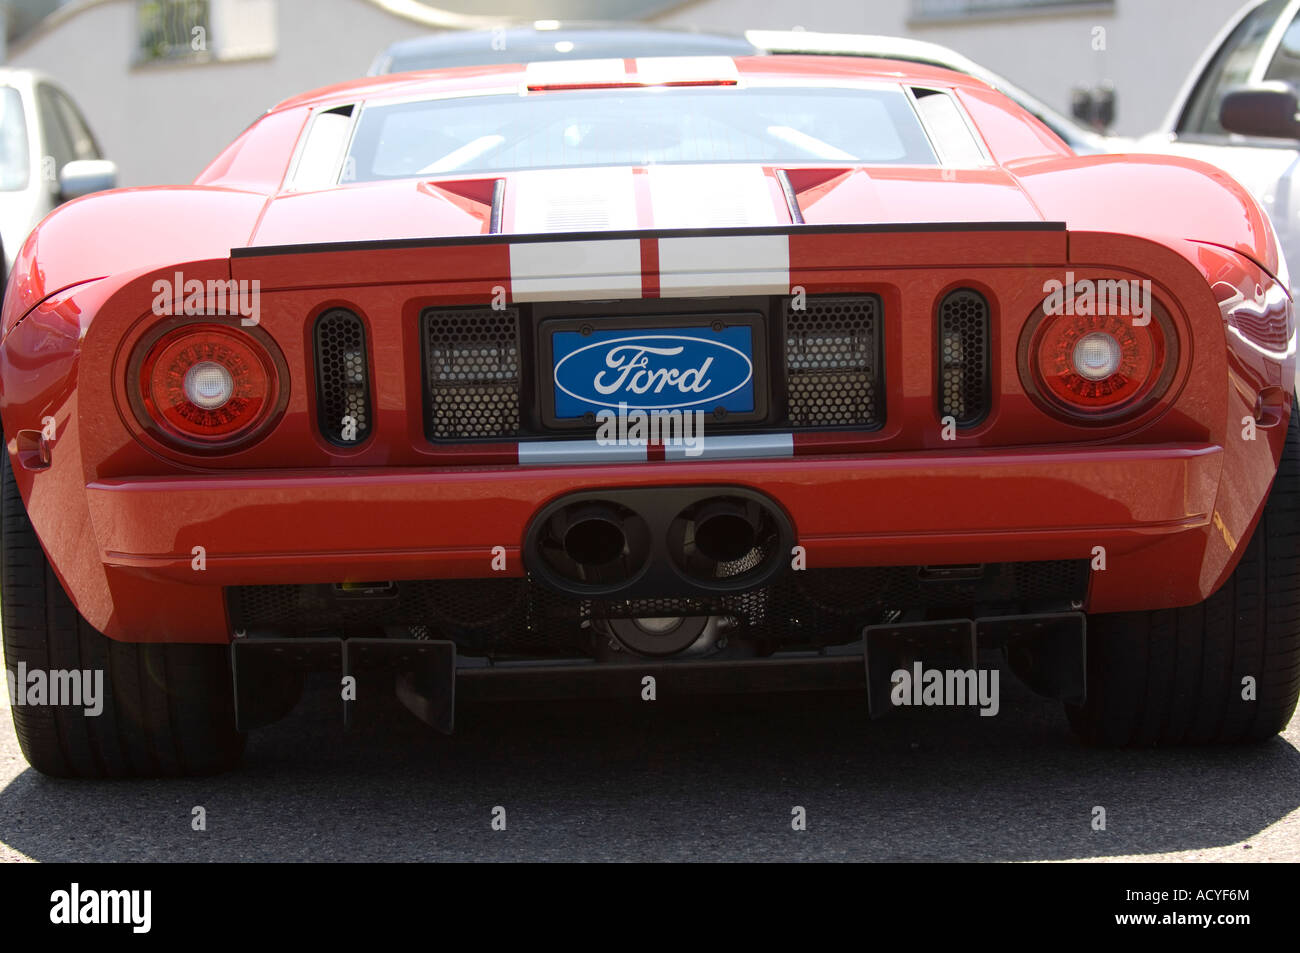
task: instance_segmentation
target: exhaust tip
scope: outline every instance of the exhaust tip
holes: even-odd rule
[[[613,562],[625,553],[628,541],[621,524],[613,518],[602,514],[584,517],[569,525],[563,536],[563,550],[576,564],[600,566]]]
[[[755,500],[734,496],[718,496],[698,501],[680,512],[669,528],[669,550],[682,573],[696,582],[736,581],[765,574],[778,557],[778,522],[771,510]]]
[[[567,582],[589,587],[617,587],[642,572],[649,559],[650,547],[650,532],[644,519],[631,509],[618,503],[598,500],[571,503],[560,508],[546,519],[536,545],[542,560],[548,570]]]
[[[707,559],[720,563],[740,560],[753,550],[757,539],[757,528],[746,516],[732,512],[718,512],[711,514],[702,514],[695,522],[694,542],[696,550]]]

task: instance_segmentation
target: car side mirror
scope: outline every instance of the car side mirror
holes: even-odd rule
[[[1229,91],[1221,100],[1219,112],[1219,124],[1227,131],[1248,136],[1289,139],[1300,139],[1300,119],[1296,118],[1300,107],[1295,89],[1285,82],[1269,81],[1257,85]]]
[[[1071,115],[1077,121],[1086,125],[1091,124],[1092,110],[1092,99],[1089,90],[1085,87],[1074,87],[1071,91]]]
[[[1076,120],[1090,128],[1103,133],[1114,123],[1116,114],[1116,95],[1114,87],[1107,82],[1095,87],[1078,86],[1072,89],[1071,100],[1071,113]]]
[[[114,162],[107,160],[72,160],[65,164],[59,174],[59,192],[61,201],[67,201],[96,192],[116,188],[118,169]]]
[[[1100,130],[1107,130],[1114,124],[1116,115],[1116,92],[1113,86],[1107,84],[1097,88],[1094,93],[1094,125]]]

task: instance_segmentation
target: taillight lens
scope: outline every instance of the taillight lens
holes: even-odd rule
[[[1040,310],[1027,328],[1021,344],[1021,373],[1028,390],[1050,409],[1083,422],[1108,422],[1138,414],[1164,391],[1176,368],[1176,343],[1171,326],[1163,310],[1153,305],[1150,322],[1136,327],[1130,315],[1048,314]]]
[[[241,442],[254,433],[277,405],[280,385],[276,364],[264,344],[236,326],[205,324],[187,324],[163,334],[147,350],[136,376],[140,400],[149,419],[168,436],[185,443],[218,449]]]

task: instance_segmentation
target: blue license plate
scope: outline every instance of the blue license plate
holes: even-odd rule
[[[719,329],[708,325],[651,329],[606,328],[583,333],[577,329],[552,331],[551,342],[554,415],[558,420],[571,420],[604,410],[698,410],[710,412],[723,407],[728,413],[747,414],[755,411],[753,327],[749,325],[726,325]]]

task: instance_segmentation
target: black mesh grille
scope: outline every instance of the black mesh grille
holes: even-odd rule
[[[527,578],[401,581],[373,596],[344,595],[332,585],[236,586],[226,590],[231,621],[235,630],[270,630],[295,636],[344,629],[353,635],[393,626],[406,636],[453,639],[468,654],[521,657],[584,657],[594,653],[595,621],[614,618],[717,615],[732,619],[735,632],[771,649],[843,644],[859,637],[865,625],[895,620],[899,613],[935,612],[939,617],[1058,611],[1080,606],[1088,588],[1088,560],[980,565],[964,568],[956,579],[932,567],[878,567],[812,570],[788,573],[772,585],[735,594],[700,597],[595,600],[561,595]]]
[[[873,295],[859,296],[808,296],[805,308],[795,309],[796,297],[785,301],[785,339],[789,422],[794,428],[849,427],[876,428],[883,422],[883,390],[880,379],[880,299]]]
[[[315,328],[315,352],[317,372],[319,426],[322,433],[331,442],[342,445],[355,445],[365,440],[372,427],[370,394],[365,329],[358,315],[343,309],[332,309],[319,316]]]
[[[1035,562],[975,564],[970,566],[884,567],[846,568],[794,574],[802,594],[822,609],[831,612],[853,611],[865,607],[908,609],[917,608],[967,610],[979,608],[986,610],[1049,611],[1070,608],[1087,594],[1088,560],[1033,561]]]
[[[988,410],[990,398],[990,337],[988,304],[982,296],[973,290],[959,289],[946,296],[941,303],[939,313],[939,377],[940,417],[953,417],[958,427],[970,427],[982,421]]]
[[[428,434],[432,439],[484,438],[510,438],[520,435],[521,350],[519,336],[519,309],[427,309],[423,314],[425,365],[429,389]]]

